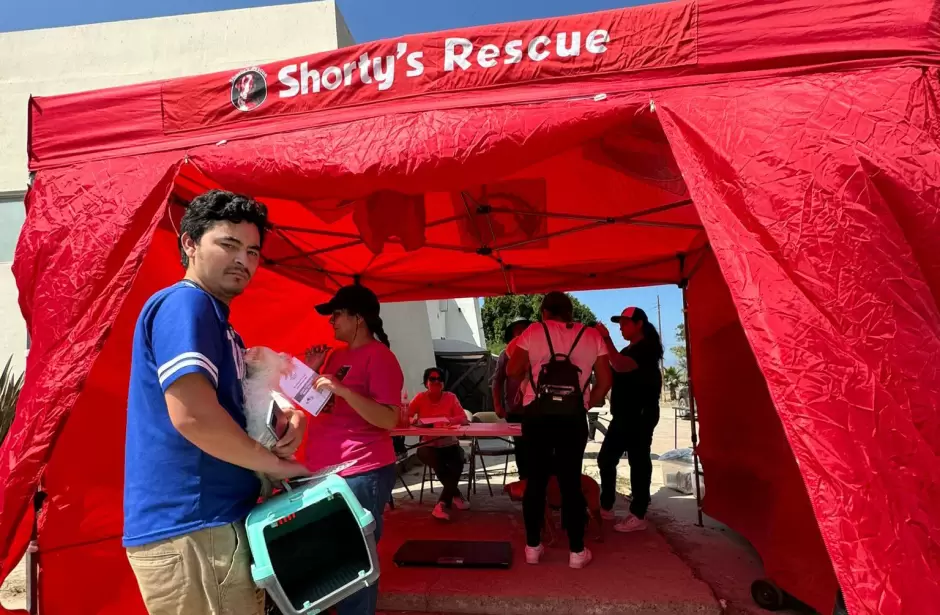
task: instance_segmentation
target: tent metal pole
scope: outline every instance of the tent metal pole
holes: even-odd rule
[[[690,337],[687,292],[688,280],[683,279],[681,284],[685,333],[686,360],[687,364],[688,386],[691,429],[691,439],[693,447],[693,465],[695,480],[695,493],[697,509],[697,525],[703,528],[703,516],[700,491],[701,483],[697,451],[698,441],[696,425],[697,421],[693,386],[692,365],[690,347]]]
[[[46,493],[40,487],[33,496],[34,515],[32,525],[30,541],[27,548],[25,565],[27,572],[26,586],[27,598],[27,612],[31,615],[35,615],[39,613],[38,600],[38,556],[39,552],[38,541],[38,523]]]

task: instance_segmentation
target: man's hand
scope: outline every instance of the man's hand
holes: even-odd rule
[[[349,393],[349,389],[347,387],[343,386],[341,382],[330,375],[321,375],[316,381],[314,385],[315,389],[320,392],[327,391],[331,392],[336,397],[344,398]]]
[[[282,459],[278,458],[275,466],[265,473],[274,480],[281,480],[305,476],[309,476],[313,474],[306,466],[294,460]]]
[[[277,456],[283,459],[290,459],[294,454],[301,444],[306,429],[307,421],[306,413],[300,410],[284,410],[285,413],[290,413],[290,418],[287,430],[281,438],[275,445],[272,450]]]
[[[327,355],[330,349],[329,345],[318,345],[310,348],[305,351],[304,363],[313,370],[319,372],[325,361]]]
[[[298,475],[303,473],[302,466],[281,459],[249,437],[243,428],[219,404],[215,388],[205,375],[194,373],[182,376],[169,387],[165,395],[170,421],[183,437],[205,453],[223,461],[254,471],[272,475],[283,473]],[[292,463],[284,467],[282,463]]]
[[[602,323],[596,323],[595,328],[600,334],[605,341],[611,338],[610,333],[607,327]]]
[[[494,411],[496,415],[500,418],[506,418],[506,411],[502,403],[494,403]]]

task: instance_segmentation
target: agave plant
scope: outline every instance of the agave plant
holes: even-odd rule
[[[24,374],[15,377],[11,366],[12,358],[10,356],[0,375],[0,443],[4,440],[11,425],[14,419],[17,400],[23,385]]]

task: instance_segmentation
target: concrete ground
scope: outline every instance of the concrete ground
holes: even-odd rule
[[[23,561],[14,569],[5,581],[0,588],[0,603],[7,609],[26,609],[26,571]]]
[[[603,542],[587,541],[587,545],[594,553],[594,562],[582,571],[568,568],[567,541],[560,539],[546,551],[539,566],[526,565],[523,555],[524,531],[520,505],[510,502],[506,496],[489,497],[477,494],[471,511],[454,514],[453,522],[443,523],[428,516],[429,506],[404,501],[385,517],[386,529],[379,547],[381,566],[379,607],[383,609],[500,615],[539,613],[617,614],[622,613],[716,614],[721,612],[708,586],[694,578],[691,571],[671,550],[661,535],[653,529],[628,535],[607,531]],[[509,570],[477,569],[397,568],[392,560],[393,553],[410,538],[508,541],[513,547],[513,561]]]
[[[403,475],[415,498],[411,500],[400,483],[395,486],[396,509],[386,512],[384,537],[379,546],[381,560],[380,609],[388,615],[414,613],[449,615],[460,613],[498,614],[533,613],[726,613],[738,615],[767,615],[750,600],[750,582],[763,577],[760,559],[747,542],[719,522],[705,517],[704,527],[697,527],[695,498],[663,487],[659,455],[673,448],[690,446],[690,423],[685,420],[674,421],[671,405],[664,405],[653,443],[653,503],[649,515],[652,525],[646,532],[624,535],[613,532],[607,521],[602,544],[593,541],[589,532],[586,543],[596,556],[589,568],[575,571],[568,568],[563,535],[546,553],[540,566],[526,566],[522,553],[524,538],[521,506],[502,495],[504,458],[487,458],[487,465],[495,495],[490,498],[483,475],[480,471],[471,511],[456,514],[450,523],[437,522],[428,515],[436,497],[426,489],[423,506],[418,501],[423,466],[417,465]],[[514,562],[509,570],[450,570],[434,568],[399,568],[391,561],[395,551],[407,538],[428,538],[506,540],[512,544]],[[0,601],[6,608],[25,608],[25,573],[21,564],[0,588]],[[597,477],[596,457],[603,435],[598,433],[596,442],[589,442],[585,457],[585,473]],[[622,461],[617,490],[622,494],[630,493],[627,460]],[[516,480],[514,463],[510,460],[508,481]],[[616,508],[623,510],[626,504],[621,498]]]
[[[524,538],[520,505],[502,495],[504,457],[486,459],[495,497],[490,497],[481,470],[477,476],[477,494],[472,497],[473,510],[455,514],[450,524],[433,520],[428,514],[436,498],[425,486],[424,505],[418,503],[423,466],[417,465],[403,475],[415,499],[411,500],[399,482],[395,491],[397,509],[386,513],[386,530],[380,545],[382,571],[379,607],[394,611],[443,611],[449,613],[520,613],[543,612],[570,613],[731,613],[739,615],[767,615],[750,598],[750,584],[764,575],[759,557],[746,541],[730,529],[705,515],[703,527],[697,527],[696,498],[664,487],[659,456],[671,449],[691,446],[690,421],[681,419],[675,420],[671,405],[664,404],[652,447],[653,467],[651,527],[639,535],[622,535],[612,531],[610,522],[605,523],[605,541],[599,544],[586,540],[596,557],[588,569],[576,572],[567,568],[567,550],[563,544],[555,544],[538,567],[526,566],[522,557]],[[485,571],[397,568],[390,558],[406,538],[442,538],[472,540],[509,540],[513,546],[514,563],[510,569]],[[586,448],[584,472],[599,480],[596,459],[604,436],[599,431]],[[624,458],[618,474],[618,493],[630,494],[629,467]],[[515,465],[510,458],[507,481],[516,480]],[[624,515],[627,503],[622,497],[616,506]],[[602,422],[610,417],[602,414]]]

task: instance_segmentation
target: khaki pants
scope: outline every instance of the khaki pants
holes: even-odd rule
[[[250,574],[251,558],[243,522],[208,529],[142,546],[127,548],[127,556],[136,577],[146,607],[150,615],[261,615],[264,611],[264,592],[256,588]]]

